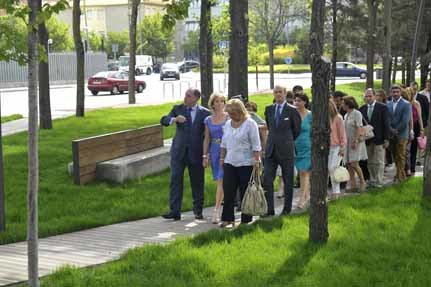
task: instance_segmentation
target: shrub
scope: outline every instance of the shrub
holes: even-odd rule
[[[286,46],[284,47],[278,47],[274,49],[274,64],[284,64],[284,59],[287,57],[293,57],[295,56],[295,52],[296,46]],[[262,64],[267,65],[269,64],[269,52],[265,52],[261,57],[261,58],[263,62]]]

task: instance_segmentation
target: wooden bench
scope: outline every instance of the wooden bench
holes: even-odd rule
[[[97,164],[106,161],[146,151],[162,147],[164,146],[162,125],[154,125],[145,127],[101,135],[72,141],[73,163],[73,171],[74,183],[80,185],[90,182],[96,179],[96,172]]]

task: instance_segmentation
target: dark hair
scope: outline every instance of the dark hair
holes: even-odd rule
[[[238,99],[244,103],[245,101],[244,97],[240,94],[239,94],[237,95],[236,95],[230,98],[231,99]]]
[[[367,88],[365,91],[365,93],[369,91],[371,91],[374,96],[376,95],[376,93],[374,89],[372,88]]]
[[[294,98],[299,98],[303,101],[305,102],[305,107],[308,108],[309,100],[308,96],[305,93],[303,94],[296,93],[294,96]]]
[[[245,104],[245,108],[248,110],[250,110],[254,112],[257,112],[257,104],[254,102],[248,102]]]
[[[192,89],[193,95],[199,99],[201,96],[201,92],[197,89]]]
[[[381,89],[376,91],[376,95],[381,95],[382,97],[382,103],[386,103],[387,102],[387,98],[385,90]]]
[[[397,89],[402,90],[401,86],[400,86],[396,84],[395,84],[391,86],[391,91],[395,89]]]
[[[338,90],[334,92],[333,95],[334,98],[342,98],[346,96],[346,94],[344,92],[340,91],[339,91]]]
[[[304,90],[302,86],[300,85],[295,85],[292,89],[292,91],[294,94],[298,92],[298,91],[302,91]]]
[[[286,98],[290,98],[293,99],[294,97],[294,93],[291,91],[287,91],[286,94]]]
[[[351,109],[358,109],[358,105],[354,97],[350,96],[347,96],[343,98],[343,101],[345,105]]]
[[[418,86],[418,83],[415,81],[414,81],[410,83],[410,87],[411,86],[415,85]]]

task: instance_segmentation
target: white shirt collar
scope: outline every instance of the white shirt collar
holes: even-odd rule
[[[398,100],[396,100],[393,98],[392,100],[394,104],[395,104],[399,103],[402,97],[399,97]]]
[[[282,108],[284,108],[284,106],[286,103],[286,101],[282,102],[284,103],[278,104],[280,103],[275,103],[276,108],[278,106],[280,106]]]
[[[374,107],[376,102],[375,100],[373,103],[367,105],[373,107]]]

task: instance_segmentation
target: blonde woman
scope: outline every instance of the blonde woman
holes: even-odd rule
[[[258,127],[256,123],[249,115],[242,102],[237,99],[230,99],[226,105],[225,110],[228,114],[230,119],[225,124],[221,146],[220,164],[223,168],[224,173],[223,178],[224,202],[221,227],[225,227],[235,224],[234,211],[234,203],[236,192],[239,186],[240,195],[242,200],[254,167],[260,165],[261,145]],[[241,223],[247,223],[252,221],[252,215],[241,214]]]
[[[336,168],[340,165],[340,160],[343,159],[345,146],[347,142],[346,133],[342,116],[339,113],[336,104],[331,98],[329,101],[329,109],[330,131],[330,148],[328,162],[328,169],[330,177],[331,182],[332,192],[330,196],[332,198],[337,198],[340,194],[340,183],[334,181],[334,172]]]
[[[211,110],[212,114],[204,120],[205,128],[203,148],[203,165],[206,169],[211,162],[211,165],[213,180],[217,182],[217,186],[215,208],[212,217],[212,223],[217,224],[219,221],[221,204],[223,199],[223,169],[221,168],[219,163],[220,159],[220,146],[223,134],[223,128],[228,118],[227,113],[224,112],[226,101],[225,96],[214,92],[209,99],[208,105]]]

